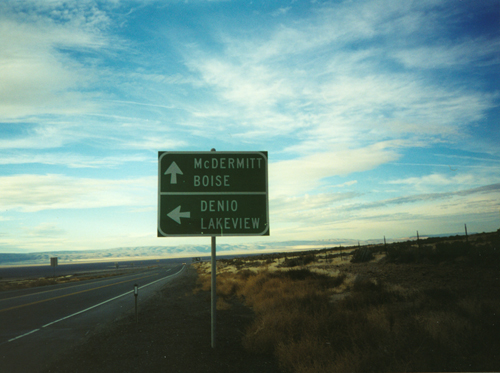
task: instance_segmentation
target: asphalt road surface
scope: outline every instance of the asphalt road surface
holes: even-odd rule
[[[137,299],[139,315],[141,302],[151,296],[167,282],[183,273],[185,265],[177,265],[144,270],[121,276],[43,287],[1,292],[0,297],[0,373],[31,372],[39,372],[58,354],[79,341],[88,333],[122,316],[128,312],[135,312],[134,284],[138,284],[138,294]]]

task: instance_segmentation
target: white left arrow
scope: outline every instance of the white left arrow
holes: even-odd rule
[[[177,207],[169,213],[166,215],[175,221],[179,224],[181,224],[181,218],[190,218],[190,212],[181,212],[181,206],[179,206]]]
[[[164,174],[167,175],[167,174],[171,174],[171,181],[170,179],[171,184],[177,184],[177,174],[183,175],[183,173],[179,167],[174,161],[168,168],[165,172]]]

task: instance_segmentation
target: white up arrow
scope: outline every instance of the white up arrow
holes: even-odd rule
[[[177,207],[169,213],[166,215],[175,221],[179,224],[181,224],[181,218],[190,218],[190,212],[181,212],[181,206],[179,206]]]
[[[165,175],[170,174],[171,174],[171,181],[170,179],[171,184],[177,184],[177,174],[183,175],[183,173],[176,163],[175,164],[175,160],[164,173]]]

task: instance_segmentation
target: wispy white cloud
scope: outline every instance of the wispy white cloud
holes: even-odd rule
[[[92,100],[95,95],[87,91],[91,85],[96,83],[98,74],[89,64],[71,57],[68,51],[77,51],[85,53],[91,53],[111,46],[102,31],[110,23],[105,13],[87,2],[69,4],[65,2],[16,2],[8,1],[0,5],[0,63],[3,73],[0,82],[0,120],[10,120],[30,115],[53,114],[77,114],[96,107]],[[96,59],[90,56],[89,60]]]
[[[480,175],[477,173],[466,173],[452,174],[454,175],[433,173],[431,174],[419,177],[412,177],[401,179],[387,181],[387,184],[404,184],[418,189],[431,187],[434,188],[439,188],[445,186],[453,186],[457,187],[470,186],[484,185],[497,178],[490,175]]]
[[[410,49],[406,49],[393,52],[393,57],[399,61],[407,67],[412,68],[433,69],[456,68],[461,68],[473,63],[479,66],[496,65],[500,63],[500,58],[497,52],[500,47],[500,40],[495,41],[478,39],[480,40],[468,40],[458,44],[447,45],[423,46]]]
[[[123,148],[130,149],[147,149],[155,151],[166,149],[167,150],[173,150],[181,148],[188,144],[183,140],[169,138],[156,136],[152,134],[139,139],[126,141],[122,146]]]
[[[291,7],[290,6],[288,7],[282,7],[272,13],[272,15],[275,17],[279,17],[277,16],[283,15],[290,11]]]
[[[0,153],[0,165],[33,164],[58,165],[73,168],[113,168],[125,164],[133,162],[146,162],[151,161],[154,157],[149,158],[143,155],[126,155],[107,157],[99,157],[95,156],[61,152],[57,153],[33,153],[29,151],[20,151],[14,152],[10,151],[4,154]]]
[[[0,208],[7,210],[12,209],[27,212],[33,212],[50,209],[70,209],[97,208],[115,206],[141,206],[155,204],[157,181],[157,177],[148,177],[132,179],[115,180],[80,178],[48,174],[50,175],[17,175],[0,177]]]
[[[26,235],[33,237],[39,238],[43,238],[49,236],[53,237],[56,236],[64,236],[66,233],[66,231],[55,224],[50,222],[46,222],[39,225],[33,227],[25,228],[26,232]]]
[[[243,40],[226,35],[222,40],[224,49],[222,53],[188,49],[186,63],[221,100],[214,105],[239,114],[242,124],[236,136],[249,139],[261,136],[281,136],[285,133],[301,139],[293,147],[307,153],[339,143],[350,143],[358,146],[379,141],[388,137],[396,139],[417,136],[429,143],[433,141],[452,141],[464,136],[465,127],[485,117],[487,111],[495,106],[495,96],[472,89],[433,81],[419,70],[395,70],[388,67],[405,54],[408,61],[421,54],[417,46],[412,49],[400,44],[403,36],[420,35],[427,26],[429,35],[440,28],[439,20],[428,15],[428,11],[442,6],[435,2],[404,4],[384,1],[370,3],[325,5],[310,16],[271,28],[262,36]],[[444,58],[454,53],[459,60],[461,54],[473,53],[481,47],[470,41],[454,47],[436,45],[433,54],[437,61],[441,52]],[[370,43],[354,51],[345,46],[352,42]],[[383,44],[373,41],[381,37],[388,40]],[[491,50],[482,54],[493,54]]]
[[[12,136],[6,136],[0,140],[0,150],[27,149],[40,149],[57,148],[62,146],[73,139],[71,131],[75,126],[62,124],[57,125],[51,124],[32,124],[25,131],[18,135]]]
[[[324,193],[312,195],[273,198],[270,203],[271,211],[271,220],[280,222],[277,226],[286,226],[290,224],[294,225],[306,221],[313,226],[331,223],[331,216],[339,205],[345,204],[353,201],[360,197],[361,193],[353,191],[349,192],[335,193]]]
[[[336,188],[340,188],[354,185],[355,184],[359,181],[356,180],[352,180],[341,184],[336,185],[332,185],[331,187]]]
[[[473,222],[474,228],[484,230],[487,225],[489,229],[497,229],[498,224],[492,224],[488,220],[497,216],[500,209],[500,183],[481,187],[450,192],[418,194],[410,194],[374,202],[363,201],[363,195],[354,193],[347,193],[337,196],[338,198],[325,199],[320,196],[310,199],[306,198],[286,201],[283,205],[279,204],[274,210],[280,222],[272,231],[280,238],[298,239],[312,236],[323,237],[350,235],[351,230],[355,232],[357,238],[374,238],[389,234],[398,237],[403,237],[414,234],[415,230],[422,232],[436,232],[436,226],[442,226],[453,227],[449,232],[456,232],[462,228],[464,223]],[[319,209],[319,199],[323,199],[324,207]],[[306,206],[316,199],[317,203],[310,208]],[[487,223],[481,226],[481,222]]]
[[[158,121],[150,121],[139,118],[122,117],[118,118],[108,116],[106,121],[96,120],[94,114],[84,119],[80,117],[70,117],[61,122],[51,121],[47,123],[34,124],[28,123],[23,126],[24,130],[18,133],[5,135],[0,141],[0,164],[40,163],[66,165],[73,167],[108,167],[112,165],[122,164],[127,161],[138,161],[140,156],[144,159],[144,155],[130,155],[130,151],[157,151],[161,149],[176,149],[188,145],[183,137],[184,133],[164,125]],[[75,144],[89,143],[98,148],[104,146],[111,151],[127,152],[127,155],[97,157],[96,155],[81,154]]]
[[[463,160],[478,161],[486,164],[491,163],[495,165],[499,163],[500,163],[500,159],[493,158],[489,157],[482,157],[466,155],[448,154],[436,154],[436,156],[453,159],[456,160],[458,159]]]
[[[190,67],[200,73],[205,84],[214,87],[220,94],[222,99],[240,105],[254,107],[257,105],[264,105],[264,107],[275,104],[279,100],[294,93],[288,85],[289,82],[281,78],[277,71],[270,69],[266,66],[255,64],[247,64],[240,61],[234,64],[222,57],[211,58],[195,59],[188,61]]]
[[[433,208],[428,211],[425,215],[434,215],[436,211],[442,210],[446,206],[452,205],[448,201],[455,198],[466,197],[480,195],[480,196],[489,195],[488,202],[483,204],[483,211],[475,211],[481,213],[486,212],[485,209],[489,212],[497,210],[500,205],[500,201],[496,200],[500,192],[500,184],[493,184],[470,189],[464,189],[456,191],[451,191],[410,195],[398,197],[390,199],[353,205],[346,209],[351,210],[368,210],[377,211],[377,209],[387,206],[396,205],[405,205],[415,203],[423,202],[427,204],[427,209],[429,201],[433,204]],[[465,201],[461,198],[462,201],[461,206],[462,209],[470,209]],[[444,205],[441,201],[447,201]],[[485,202],[486,202],[484,198],[480,198]],[[490,203],[496,201],[492,204]]]
[[[315,190],[323,185],[323,180],[328,177],[337,176],[345,176],[356,172],[360,172],[376,168],[382,164],[399,159],[399,154],[387,143],[381,143],[358,149],[351,149],[347,148],[343,149],[320,152],[295,159],[276,162],[269,165],[270,192],[273,197],[290,196],[302,195]]]

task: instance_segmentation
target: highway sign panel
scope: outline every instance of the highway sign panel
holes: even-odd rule
[[[208,236],[269,235],[267,152],[159,152],[158,175],[158,236]]]

